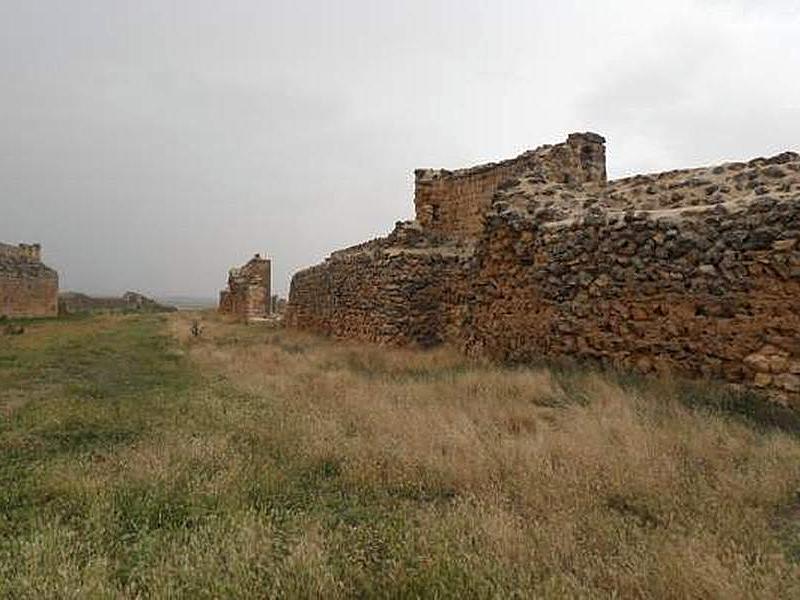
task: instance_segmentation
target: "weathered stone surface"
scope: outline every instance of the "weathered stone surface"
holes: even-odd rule
[[[246,320],[265,318],[271,314],[273,305],[271,290],[271,261],[256,254],[250,261],[240,268],[230,269],[227,289],[220,292],[220,300],[218,309],[220,313],[235,315]]]
[[[435,345],[457,334],[451,325],[451,311],[456,310],[461,300],[456,295],[471,252],[456,244],[445,244],[437,236],[428,234],[415,223],[399,223],[391,236],[334,253],[325,263],[297,273],[292,282],[286,320],[290,325],[310,328],[333,336],[399,344],[413,343],[425,346]]]
[[[800,393],[800,376],[792,374],[784,373],[783,374],[776,376],[775,383],[781,389],[787,392],[794,393]]]
[[[783,199],[766,212],[746,201],[739,202],[719,225],[707,219],[713,207],[671,212],[666,218],[660,210],[637,213],[623,228],[615,228],[618,217],[609,210],[609,225],[589,225],[578,214],[572,219],[541,224],[520,214],[490,220],[475,249],[481,265],[469,276],[477,292],[460,340],[472,351],[505,360],[524,361],[543,356],[579,356],[648,372],[650,363],[659,363],[682,375],[755,383],[759,373],[757,385],[793,392],[792,380],[783,378],[800,356],[791,350],[764,343],[768,338],[795,339],[800,335],[800,279],[786,268],[800,260],[798,253],[780,254],[759,244],[755,249],[747,245],[748,237],[779,210],[790,223],[800,215],[800,195]],[[722,259],[712,268],[707,253],[719,243]],[[525,231],[537,233],[531,242],[521,243]],[[721,230],[743,234],[722,239]],[[515,268],[528,261],[531,268]],[[582,340],[580,347],[573,342],[574,337]]]
[[[0,316],[15,317],[50,317],[58,315],[58,273],[41,262],[41,250],[38,244],[21,244],[17,246],[0,243]]]
[[[572,356],[647,372],[671,372],[753,385],[784,393],[794,393],[800,347],[800,156],[792,153],[740,163],[605,181],[604,140],[592,134],[577,134],[561,145],[543,147],[513,160],[462,171],[417,171],[416,222],[399,224],[390,236],[333,254],[324,264],[298,273],[293,279],[287,316],[290,325],[315,329],[335,336],[390,343],[454,343],[471,353],[506,361],[527,361],[547,357]]]
[[[495,193],[537,187],[546,182],[575,185],[586,184],[603,184],[606,180],[604,139],[595,133],[571,134],[566,143],[553,146],[545,146],[524,153],[515,159],[457,171],[422,169],[415,171],[415,201],[417,221],[426,230],[462,240],[475,237],[482,230],[484,217],[491,206]]]

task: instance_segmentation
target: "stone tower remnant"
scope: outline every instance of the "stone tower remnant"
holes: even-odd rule
[[[20,244],[16,246],[0,243],[0,316],[15,318],[44,317],[53,317],[58,315],[58,273],[41,262],[41,246],[37,244]]]
[[[272,313],[271,274],[271,261],[260,256],[260,254],[255,254],[255,256],[243,266],[238,268],[233,268],[229,271],[228,288],[220,293],[219,312],[225,314],[235,315],[247,320],[252,320],[266,318]]]

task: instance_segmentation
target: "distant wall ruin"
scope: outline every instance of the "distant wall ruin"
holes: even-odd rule
[[[75,292],[66,292],[60,293],[58,298],[59,306],[59,313],[63,315],[102,312],[123,312],[154,313],[173,312],[178,311],[176,307],[162,304],[137,292],[129,291],[118,297],[95,297]]]
[[[219,313],[234,315],[247,320],[264,318],[272,314],[271,273],[271,261],[256,254],[250,261],[240,268],[230,269],[227,289],[220,292]]]
[[[0,316],[15,318],[52,317],[58,315],[58,273],[41,262],[41,249],[39,244],[21,244],[17,246],[0,243]]]
[[[667,373],[727,380],[800,399],[800,155],[788,152],[768,159],[632,177],[606,183],[604,141],[594,134],[575,134],[564,144],[543,147],[511,161],[459,172],[417,171],[417,221],[399,224],[390,236],[335,253],[325,262],[293,277],[286,322],[335,336],[396,344],[452,343],[475,355],[516,362],[567,356],[594,360],[647,373]]]

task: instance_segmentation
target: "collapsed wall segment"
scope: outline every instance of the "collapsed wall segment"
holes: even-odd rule
[[[766,389],[800,400],[800,186],[800,157],[791,151],[769,158],[606,181],[603,138],[591,134],[575,134],[564,144],[539,148],[510,161],[461,171],[417,171],[415,197],[417,221],[400,225],[386,238],[333,255],[327,262],[294,276],[289,304],[288,323],[339,337],[398,344],[448,342],[469,352],[508,361],[528,361],[547,356],[574,356],[647,372],[669,372],[720,379]]]

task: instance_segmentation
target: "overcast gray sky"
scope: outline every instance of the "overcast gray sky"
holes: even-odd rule
[[[0,0],[0,241],[41,241],[47,262],[60,270],[63,288],[104,294],[134,289],[147,293],[213,296],[225,283],[227,269],[261,250],[274,258],[274,287],[285,294],[292,271],[322,260],[332,250],[388,232],[396,220],[412,218],[414,167],[462,167],[516,155],[526,149],[563,140],[568,132],[590,130],[606,135],[611,177],[753,157],[800,147],[800,3],[795,0],[546,1],[532,0],[313,0]]]

